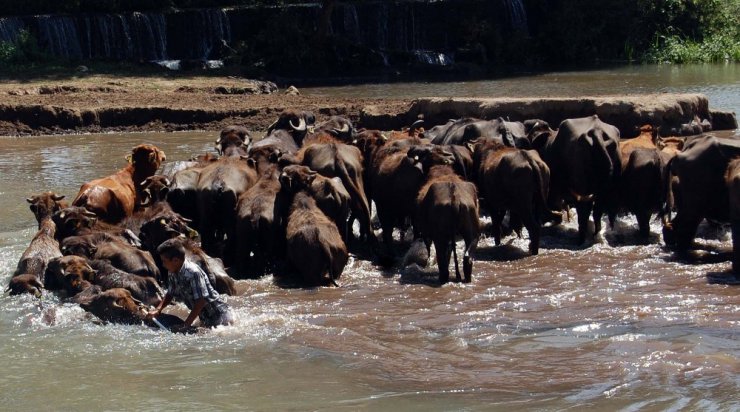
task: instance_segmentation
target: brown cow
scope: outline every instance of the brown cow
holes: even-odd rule
[[[58,242],[55,238],[57,227],[51,217],[54,213],[67,205],[62,200],[65,196],[59,196],[52,192],[46,192],[26,199],[30,204],[30,208],[37,220],[39,227],[38,231],[20,258],[13,276],[8,286],[12,294],[27,292],[39,296],[35,292],[39,285],[43,285],[42,281],[48,262],[61,255]]]
[[[62,256],[51,260],[47,266],[44,276],[44,287],[48,290],[63,290],[65,287],[65,278],[67,273],[81,273],[85,279],[90,280],[94,277],[94,271],[85,258],[78,256]]]
[[[116,173],[112,175],[83,184],[77,196],[72,203],[75,206],[81,206],[94,213],[101,219],[110,223],[117,223],[133,213],[138,199],[141,199],[140,184],[147,178],[155,174],[161,163],[166,160],[165,153],[152,145],[143,144],[133,148],[131,155],[127,156],[130,164]]]
[[[55,238],[56,229],[56,225],[50,216],[46,216],[41,220],[39,230],[21,256],[14,275],[31,274],[41,278],[45,271],[48,263],[51,259],[61,256],[59,244]]]
[[[38,298],[41,298],[43,286],[38,276],[31,274],[21,274],[12,277],[7,287],[6,291],[10,291],[9,295],[19,295],[25,293],[31,294]]]
[[[414,228],[426,242],[428,248],[433,241],[436,250],[440,283],[446,283],[449,279],[449,267],[450,255],[454,252],[455,260],[456,277],[458,282],[462,280],[460,275],[455,244],[458,236],[462,237],[465,243],[465,249],[463,263],[463,269],[465,282],[470,282],[472,275],[472,259],[471,254],[478,242],[480,231],[478,198],[475,185],[460,178],[449,165],[437,165],[431,167],[428,172],[426,181],[419,191],[416,200],[416,211],[414,221]]]
[[[137,324],[142,323],[148,311],[146,307],[139,301],[135,299],[128,290],[121,288],[114,288],[100,292],[94,285],[85,289],[93,293],[80,293],[72,299],[77,303],[86,311],[91,313],[102,320],[114,323],[133,324]]]
[[[36,219],[40,229],[42,220],[53,215],[57,211],[67,207],[67,202],[61,201],[66,197],[63,195],[58,195],[52,192],[45,192],[38,195],[31,196],[25,200],[31,205],[29,207]]]
[[[93,260],[88,264],[95,270],[92,273],[85,268],[75,267],[65,272],[65,288],[69,296],[73,296],[85,289],[84,281],[90,282],[95,285],[99,286],[104,290],[115,288],[123,288],[129,290],[134,298],[147,304],[155,306],[159,304],[164,293],[155,280],[150,277],[144,277],[125,272],[115,268],[108,262],[104,260]]]
[[[286,231],[287,253],[288,260],[301,275],[305,283],[312,286],[326,285],[330,282],[336,286],[348,259],[348,252],[336,226],[318,207],[314,199],[305,192],[297,192],[294,197],[290,209]],[[328,273],[328,279],[324,277]]]
[[[76,255],[85,257],[89,259],[101,259],[108,260],[115,267],[126,272],[142,276],[152,277],[156,279],[160,279],[160,272],[152,256],[149,252],[141,250],[108,235],[103,232],[99,233],[80,236],[72,236],[65,238],[61,245],[61,250],[64,255]]]

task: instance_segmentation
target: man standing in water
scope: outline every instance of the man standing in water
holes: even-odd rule
[[[147,319],[155,319],[168,304],[175,298],[185,303],[191,311],[183,325],[172,328],[174,332],[186,331],[190,327],[196,318],[200,318],[200,325],[204,327],[214,327],[222,325],[230,325],[234,323],[233,312],[212,286],[206,274],[198,265],[187,258],[185,249],[180,240],[176,238],[165,241],[158,247],[157,252],[160,256],[164,267],[168,270],[168,280],[169,286],[166,294],[158,307],[147,314]]]

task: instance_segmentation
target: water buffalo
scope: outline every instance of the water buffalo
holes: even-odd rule
[[[284,168],[280,178],[283,185],[288,187],[295,192],[304,190],[314,198],[320,210],[336,224],[344,241],[348,239],[348,223],[349,205],[351,201],[350,196],[339,178],[328,178],[317,173],[306,166],[292,165]]]
[[[564,120],[560,125],[554,138],[547,141],[541,152],[545,161],[550,168],[552,177],[549,204],[552,209],[561,210],[563,198],[570,204],[575,204],[578,215],[579,244],[585,242],[588,219],[592,209],[595,228],[594,236],[600,232],[602,214],[607,211],[612,222],[616,213],[614,198],[621,173],[621,158],[619,150],[620,134],[617,128],[600,120],[597,115],[588,117]]]
[[[464,282],[470,282],[472,275],[472,259],[471,254],[478,242],[480,231],[478,198],[475,185],[460,178],[449,165],[437,165],[431,167],[427,174],[427,179],[420,189],[416,198],[416,211],[414,221],[414,228],[425,241],[429,249],[429,244],[433,242],[436,250],[439,273],[439,282],[445,284],[449,279],[449,268],[450,256],[454,252],[457,282],[462,281],[459,270],[455,244],[458,236],[462,237],[465,243],[465,249],[463,263]]]
[[[725,174],[725,183],[727,187],[729,197],[730,219],[732,230],[733,251],[732,266],[732,271],[737,275],[740,271],[740,158],[735,158],[728,165]]]
[[[416,196],[425,179],[424,171],[437,164],[452,164],[454,160],[453,154],[439,147],[431,145],[417,145],[409,148],[400,150],[382,158],[376,170],[372,170],[371,180],[373,189],[373,199],[376,205],[377,213],[383,232],[383,240],[388,253],[392,254],[393,229],[397,227],[404,227],[406,219],[412,217],[416,208]]]
[[[485,120],[470,118],[461,118],[463,119],[451,120],[446,124],[441,126],[437,126],[424,132],[423,137],[431,139],[432,144],[445,145],[463,145],[467,142],[480,138],[490,138],[500,140],[504,145],[514,147],[525,148],[529,148],[529,142],[525,128],[523,124],[519,122],[512,122],[499,118],[491,120]]]
[[[83,184],[78,194],[71,204],[75,206],[81,206],[94,213],[103,220],[110,223],[118,223],[124,218],[132,214],[137,203],[137,199],[141,199],[140,184],[148,177],[154,175],[159,167],[166,159],[164,152],[154,146],[145,144],[134,147],[131,154],[126,158],[131,163],[123,169],[112,175]]]
[[[252,140],[249,130],[243,126],[231,125],[221,130],[219,137],[215,142],[215,147],[220,155],[224,155],[225,150],[230,147],[241,147],[247,150],[251,144]]]
[[[61,250],[64,255],[74,255],[81,256],[91,259],[103,259],[108,261],[115,267],[126,272],[142,276],[152,277],[156,279],[160,279],[160,272],[152,256],[149,252],[141,250],[119,240],[111,237],[104,233],[93,234],[80,236],[71,236],[62,241]]]
[[[195,162],[190,166],[173,174],[167,197],[167,201],[175,212],[192,221],[193,227],[198,228],[198,211],[197,204],[198,182],[201,173],[205,167],[217,161],[218,157],[209,157],[199,161]]]
[[[266,137],[254,143],[250,150],[254,150],[266,146],[271,146],[277,149],[282,153],[296,153],[302,145],[308,129],[308,125],[315,123],[315,117],[309,112],[302,112],[291,110],[285,110],[275,122],[268,127]]]
[[[236,295],[235,282],[227,273],[220,259],[211,257],[200,248],[196,243],[189,239],[188,235],[192,236],[192,230],[180,215],[174,214],[160,216],[142,225],[141,234],[142,243],[147,251],[156,252],[158,246],[165,241],[172,238],[181,238],[189,258],[199,265],[208,276],[217,292],[230,295]],[[153,253],[154,259],[161,273],[167,273],[161,262],[161,258],[157,253]],[[163,275],[164,280],[168,278]]]
[[[540,229],[544,217],[551,220],[554,216],[547,208],[546,202],[549,190],[550,170],[534,150],[524,150],[508,147],[492,139],[481,139],[475,142],[473,147],[477,173],[477,183],[487,210],[491,214],[494,237],[497,246],[501,241],[501,225],[506,212],[510,213],[510,222],[521,222],[526,227],[530,237],[529,251],[534,255],[538,253],[540,237]]]
[[[237,272],[241,275],[246,274],[255,276],[262,275],[273,258],[279,259],[284,249],[284,225],[281,221],[281,214],[277,211],[279,194],[281,187],[279,180],[280,171],[274,163],[270,168],[264,171],[258,182],[239,197],[236,209],[236,221],[235,240],[237,253],[236,262]]]
[[[305,192],[297,192],[294,197],[291,205],[286,228],[287,257],[288,261],[302,277],[303,281],[308,285],[313,286],[326,285],[330,282],[336,286],[348,259],[348,252],[335,224],[325,216],[317,206],[315,200]],[[328,279],[324,276],[328,274]]]
[[[235,211],[238,197],[255,184],[258,179],[254,161],[249,158],[246,162],[241,157],[225,157],[205,167],[199,175],[197,196],[199,231],[201,236],[203,247],[208,253],[217,253],[221,243],[224,239],[228,239],[225,252],[223,257],[231,262],[234,252],[230,250],[233,245],[235,221]]]
[[[67,293],[72,296],[84,290],[83,280],[99,286],[104,290],[115,288],[124,288],[131,292],[132,296],[136,299],[150,305],[154,306],[158,305],[164,295],[163,291],[158,284],[153,278],[140,276],[123,271],[116,268],[107,261],[103,260],[90,260],[89,267],[93,269],[92,275],[86,268],[74,267],[70,268],[66,271],[64,276]]]
[[[362,154],[357,147],[340,143],[329,143],[327,144],[314,144],[303,148],[298,154],[298,158],[302,164],[324,176],[331,178],[338,177],[350,195],[350,207],[355,218],[359,220],[361,237],[372,240],[374,235],[370,226],[370,209],[368,200],[365,192],[363,179],[364,171]]]
[[[728,166],[732,160],[740,156],[740,142],[733,139],[723,139],[710,135],[688,142],[683,151],[674,157],[669,165],[671,174],[678,177],[680,196],[675,197],[677,213],[673,220],[665,225],[663,229],[664,241],[668,244],[674,244],[680,253],[689,250],[699,224],[705,218],[727,223],[730,219],[730,200],[728,192]],[[730,184],[734,177],[730,176]]]

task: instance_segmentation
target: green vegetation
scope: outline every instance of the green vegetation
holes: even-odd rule
[[[35,62],[48,61],[53,60],[39,48],[37,40],[32,34],[25,30],[22,30],[14,42],[0,42],[0,65],[5,67],[22,66],[28,65]]]
[[[645,60],[662,63],[680,63],[730,61],[740,61],[740,0],[675,0],[667,1],[664,7],[658,7],[650,1],[644,0],[649,15],[659,17],[660,24],[656,27],[653,41],[645,54]]]

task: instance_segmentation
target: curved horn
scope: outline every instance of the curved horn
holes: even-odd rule
[[[409,134],[412,133],[419,128],[424,124],[424,120],[422,119],[420,119],[416,121],[412,123],[412,124],[409,128]]]
[[[268,126],[266,133],[268,135],[274,130],[278,123],[278,119]]]
[[[26,201],[29,203],[34,203],[34,199],[32,198],[26,198]]]
[[[333,131],[337,134],[341,134],[346,133],[350,131],[350,128],[348,124],[346,123],[344,123],[341,128],[337,129],[338,128],[334,128]]]
[[[299,131],[305,131],[306,129],[307,128],[305,119],[302,117],[301,117],[297,126],[293,124],[292,120],[290,121],[289,122],[290,125],[294,130]]]
[[[83,209],[85,210],[81,213],[85,216],[90,217],[97,217],[97,215],[93,212],[90,211],[86,209]]]
[[[165,178],[163,184],[164,182],[165,186],[169,187],[171,185],[171,181],[167,178]]]
[[[150,204],[151,202],[151,198],[152,198],[150,190],[148,188],[143,191],[144,195],[140,203],[141,206],[146,206]]]
[[[51,196],[54,201],[60,201],[64,199],[65,197],[65,195],[57,195],[55,194]]]

